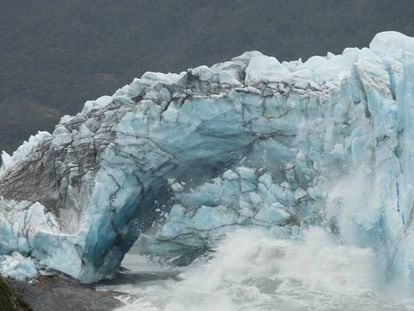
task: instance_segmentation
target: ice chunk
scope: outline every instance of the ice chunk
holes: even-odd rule
[[[84,107],[82,112],[87,112],[93,109],[99,109],[104,107],[111,103],[113,100],[113,98],[114,97],[105,95],[106,96],[102,96],[97,99],[93,101],[89,101],[85,102]]]
[[[414,45],[414,39],[403,34],[398,32],[392,31],[382,32],[377,34],[371,42],[369,46],[371,50],[381,57],[402,58],[404,52],[408,45]]]
[[[20,253],[14,252],[9,256],[0,256],[0,274],[6,277],[12,278],[21,281],[27,281],[32,280],[37,277],[37,270],[32,260],[29,258],[23,257]]]
[[[20,146],[18,148],[11,156],[7,152],[3,151],[1,156],[2,162],[0,169],[0,176],[10,169],[16,164],[20,161],[22,161],[29,155],[30,155],[39,144],[51,138],[51,134],[47,132],[43,131],[39,131],[36,135],[29,137],[28,141],[26,141]]]
[[[291,72],[282,65],[280,63],[276,58],[263,55],[259,56],[255,56],[251,58],[248,66],[246,69],[246,77],[245,81],[247,85],[252,85],[262,82],[264,83],[288,81],[291,77]]]

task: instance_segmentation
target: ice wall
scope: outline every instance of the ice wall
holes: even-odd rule
[[[395,32],[377,34],[368,49],[348,48],[340,55],[315,56],[306,61],[282,62],[257,52],[248,52],[227,62],[208,67],[201,66],[179,74],[148,73],[109,96],[86,102],[83,111],[73,117],[65,116],[52,134],[36,136],[14,155],[3,155],[5,165],[0,171],[0,193],[4,198],[0,205],[1,229],[15,226],[14,205],[18,209],[22,201],[37,202],[51,222],[28,235],[28,224],[20,221],[22,230],[10,230],[12,239],[0,237],[0,254],[8,255],[15,251],[31,256],[37,266],[59,270],[85,282],[91,282],[111,275],[141,232],[149,229],[149,237],[142,242],[144,251],[185,263],[209,249],[228,231],[240,226],[264,226],[280,237],[300,237],[302,229],[314,225],[324,227],[338,235],[346,243],[374,248],[390,278],[398,275],[409,283],[413,281],[412,213],[413,207],[412,185],[414,128],[412,118],[414,39]],[[22,236],[28,251],[22,252],[17,244],[7,242]]]

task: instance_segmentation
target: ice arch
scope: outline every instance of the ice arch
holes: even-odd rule
[[[57,269],[87,283],[108,276],[114,272],[141,230],[148,228],[156,216],[155,210],[161,200],[171,212],[156,235],[160,243],[156,248],[158,253],[179,241],[174,251],[197,249],[199,241],[208,244],[214,233],[238,225],[261,225],[281,234],[290,234],[293,228],[315,224],[330,228],[349,243],[372,247],[382,255],[384,269],[404,276],[409,281],[412,256],[411,236],[412,194],[412,122],[413,40],[401,34],[388,32],[377,35],[369,49],[346,49],[342,55],[311,58],[305,62],[299,61],[284,63],[256,52],[249,52],[230,61],[209,67],[201,66],[176,75],[148,73],[109,96],[86,102],[82,112],[73,117],[65,116],[52,134],[41,133],[19,148],[13,156],[3,155],[3,166],[0,172],[0,228],[4,233],[0,238],[0,253],[7,255],[15,251],[32,258],[37,265]]]

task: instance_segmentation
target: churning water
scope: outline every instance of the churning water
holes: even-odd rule
[[[112,288],[129,294],[121,298],[128,304],[119,310],[156,311],[162,310],[171,311],[251,311],[279,310],[286,311],[319,310],[414,310],[414,300],[408,299],[405,291],[397,285],[386,285],[374,253],[369,249],[340,245],[330,234],[319,228],[312,228],[305,235],[303,241],[279,240],[260,230],[243,229],[235,232],[222,241],[211,260],[205,261],[200,260],[180,271],[177,278],[162,278],[172,272],[159,267],[155,273],[160,275],[159,279],[145,280],[134,285],[120,285]],[[143,265],[131,266],[131,257],[126,257],[131,267],[137,269]]]

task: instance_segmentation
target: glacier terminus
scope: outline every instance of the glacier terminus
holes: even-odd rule
[[[280,239],[301,240],[305,229],[319,227],[333,234],[343,244],[372,249],[379,260],[381,269],[388,280],[398,278],[414,290],[414,67],[414,39],[393,31],[377,34],[368,48],[346,48],[341,55],[314,56],[305,61],[281,62],[275,58],[253,51],[219,64],[194,68],[178,74],[147,73],[110,95],[86,102],[82,111],[74,116],[64,116],[52,133],[40,132],[28,140],[11,155],[3,152],[0,174],[0,273],[19,279],[29,279],[44,271],[56,270],[87,283],[111,277],[117,270],[124,256],[138,239],[143,253],[161,257],[179,265],[185,265],[214,248],[225,235],[239,227],[261,227]]]

